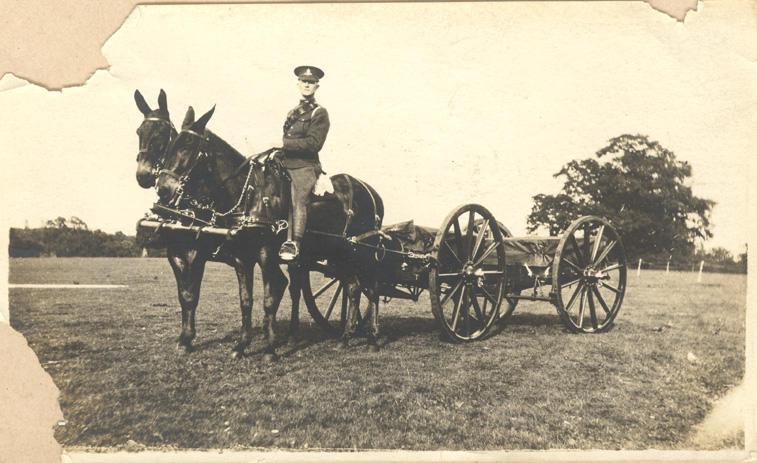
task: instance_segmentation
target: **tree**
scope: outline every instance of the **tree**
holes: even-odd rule
[[[678,161],[672,152],[646,136],[625,134],[611,139],[608,145],[597,152],[596,157],[568,162],[555,176],[566,178],[561,192],[556,195],[539,194],[533,197],[534,205],[527,219],[529,232],[545,226],[553,237],[566,229],[572,220],[582,215],[592,214],[608,218],[619,230],[628,254],[632,257],[650,256],[679,257],[693,254],[695,240],[713,237],[710,228],[710,213],[715,202],[695,196],[685,182],[691,175],[691,166],[684,161]]]
[[[744,244],[745,249],[743,253],[739,254],[738,259],[738,264],[741,272],[743,273],[747,273],[748,265],[748,244]]]

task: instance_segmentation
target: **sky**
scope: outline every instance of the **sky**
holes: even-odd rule
[[[714,237],[705,247],[721,246],[739,254],[747,240],[747,179],[757,113],[757,44],[754,7],[749,1],[702,2],[681,24],[640,2],[569,2],[196,5],[139,6],[102,48],[111,68],[96,72],[85,85],[53,93],[7,74],[0,81],[0,139],[3,225],[35,227],[56,216],[78,216],[93,228],[130,233],[155,199],[155,191],[140,189],[136,182],[137,128],[143,119],[132,98],[138,88],[154,108],[160,88],[166,90],[172,119],[179,126],[189,104],[200,115],[215,104],[216,112],[207,126],[243,153],[254,154],[280,142],[282,121],[299,98],[292,69],[300,64],[314,64],[327,72],[315,97],[330,112],[331,128],[320,158],[328,174],[347,172],[371,184],[384,199],[386,224],[411,219],[422,225],[438,226],[452,208],[467,201],[483,204],[516,235],[524,234],[534,194],[557,194],[562,183],[552,176],[568,161],[590,157],[616,135],[641,133],[661,143],[694,168],[690,182],[696,195],[717,201],[712,216]]]

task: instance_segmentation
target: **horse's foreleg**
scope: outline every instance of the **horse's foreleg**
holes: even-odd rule
[[[296,344],[298,340],[299,330],[299,306],[301,295],[302,278],[305,278],[306,272],[298,265],[292,264],[288,266],[288,271],[290,279],[289,286],[289,290],[291,301],[291,314],[288,341],[290,345]]]
[[[263,328],[267,343],[264,353],[264,360],[268,361],[272,361],[276,359],[275,345],[276,341],[275,328],[276,313],[287,285],[287,280],[274,258],[275,251],[264,249],[261,253],[260,265],[262,270],[263,283],[264,289],[264,309],[265,313],[263,323]]]
[[[236,358],[240,358],[244,355],[244,351],[250,344],[252,340],[252,316],[253,294],[254,266],[249,263],[235,257],[233,264],[238,278],[240,305],[242,320],[241,337],[233,349],[232,355]]]
[[[195,326],[195,313],[199,301],[200,289],[206,261],[197,249],[168,249],[168,259],[174,273],[177,284],[178,296],[182,311],[182,329],[179,338],[179,346],[184,348],[188,353],[192,348],[192,342],[196,335]]]

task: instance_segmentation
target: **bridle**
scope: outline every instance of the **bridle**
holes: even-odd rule
[[[168,124],[169,128],[169,138],[168,142],[165,146],[164,151],[153,161],[151,173],[153,177],[157,178],[161,169],[163,168],[165,155],[170,145],[171,138],[171,134],[177,131],[170,119],[167,119],[151,116],[144,118],[143,122],[148,121],[159,122],[163,124]],[[138,156],[149,153],[149,144],[145,147],[139,149]]]
[[[206,136],[194,131],[190,129],[184,129],[177,136],[177,140],[182,133],[186,133],[200,139],[200,144],[197,156],[193,164],[184,175],[178,175],[173,170],[167,169],[162,165],[156,169],[156,180],[163,174],[172,178],[178,181],[179,185],[175,191],[171,200],[168,204],[171,206],[178,206],[183,198],[185,193],[185,189],[194,171],[206,160],[210,158],[206,148],[209,140]],[[156,189],[159,182],[156,181]]]

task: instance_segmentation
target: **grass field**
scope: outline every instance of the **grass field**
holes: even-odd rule
[[[383,350],[375,354],[361,344],[342,352],[302,313],[303,340],[297,347],[281,347],[279,363],[262,363],[259,351],[264,346],[260,337],[261,303],[253,307],[257,337],[250,356],[235,361],[229,356],[241,322],[234,271],[220,264],[208,264],[198,312],[196,351],[190,355],[175,349],[181,319],[170,265],[163,259],[11,259],[10,283],[126,284],[126,289],[10,289],[11,326],[24,334],[61,391],[60,403],[67,422],[56,430],[56,439],[67,447],[105,447],[132,448],[241,448],[264,447],[296,448],[427,449],[600,449],[690,448],[693,426],[702,421],[714,401],[742,379],[744,366],[746,276],[705,274],[702,284],[691,273],[629,272],[629,290],[613,331],[597,335],[572,335],[563,328],[553,307],[546,303],[521,303],[510,324],[488,340],[458,346],[442,341],[425,296],[417,303],[396,300],[382,307]],[[286,296],[279,311],[279,333],[285,333],[290,303]],[[740,448],[742,438],[720,444]],[[257,279],[255,293],[259,296],[262,284]]]

